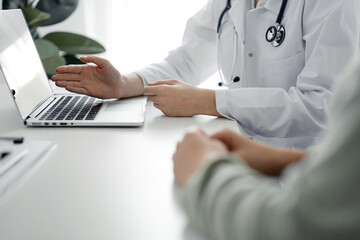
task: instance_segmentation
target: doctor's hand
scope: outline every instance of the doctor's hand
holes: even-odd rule
[[[121,75],[120,73],[108,60],[94,56],[89,56],[85,57],[81,57],[80,60],[89,64],[83,65],[71,65],[58,67],[56,70],[57,74],[51,77],[52,81],[54,81],[57,86],[66,88],[68,91],[100,98],[108,99],[109,98],[122,98],[136,96],[143,94],[143,84],[141,78],[135,74]]]
[[[271,147],[248,138],[239,134],[233,132],[227,129],[225,129],[211,136],[212,139],[218,140],[225,144],[228,150],[233,154],[242,159],[252,168],[264,174],[272,176],[279,176],[282,172],[285,167],[300,160],[304,157],[306,153],[301,151],[295,151],[288,149],[283,149]]]
[[[180,186],[184,186],[194,173],[195,173],[205,164],[211,160],[211,156],[225,154],[227,151],[225,145],[219,141],[212,139],[202,131],[200,130],[195,132],[187,133],[184,138],[181,142],[177,144],[176,151],[173,156],[174,166],[175,182]]]
[[[215,93],[213,90],[203,89],[197,88],[190,85],[177,80],[165,80],[153,83],[149,83],[147,88],[146,86],[144,90],[144,94],[148,95],[148,100],[153,102],[154,106],[163,112],[166,116],[173,117],[185,117],[204,114],[205,115],[222,116],[217,112],[216,108],[215,97]]]

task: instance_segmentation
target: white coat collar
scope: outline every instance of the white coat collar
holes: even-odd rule
[[[260,7],[264,6],[267,1],[268,0],[259,0],[256,7]],[[254,5],[254,1],[256,0],[251,0],[253,1],[253,5]]]
[[[282,0],[267,0],[267,1],[263,6],[263,7],[276,14],[278,14],[279,13],[282,2]]]

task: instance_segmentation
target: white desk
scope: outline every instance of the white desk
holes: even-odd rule
[[[151,240],[202,239],[189,225],[186,217],[178,203],[177,192],[174,183],[172,157],[177,141],[181,139],[184,133],[190,129],[201,127],[210,133],[226,127],[237,131],[236,123],[229,120],[205,116],[198,116],[190,118],[168,118],[148,103],[145,124],[142,128],[28,128],[24,126],[6,89],[4,83],[0,80],[0,135],[15,136],[23,136],[27,139],[38,140],[49,140],[57,143],[57,148],[29,174],[24,181],[13,190],[0,205],[0,240],[73,240],[106,240]]]

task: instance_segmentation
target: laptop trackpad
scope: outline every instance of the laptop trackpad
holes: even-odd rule
[[[106,122],[129,123],[133,123],[131,124],[138,123],[135,125],[139,125],[144,122],[144,115],[145,111],[146,97],[137,97],[135,98],[124,99],[118,100],[114,100],[104,101],[104,105],[99,114],[97,120]]]
[[[105,107],[104,110],[106,112],[122,112],[137,111],[141,111],[142,105],[143,104],[139,104],[139,102],[121,101],[113,101],[111,102],[107,102],[104,107]]]

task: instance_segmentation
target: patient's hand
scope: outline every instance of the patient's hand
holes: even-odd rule
[[[283,169],[288,165],[292,163],[296,162],[300,160],[305,156],[305,152],[289,150],[290,149],[283,149],[271,147],[235,133],[229,130],[225,129],[211,136],[212,139],[218,140],[222,142],[226,145],[228,150],[238,157],[243,159],[250,167],[262,173],[267,175],[276,176],[280,175]]]
[[[216,140],[210,139],[210,137],[200,130],[186,134],[184,138],[181,142],[177,144],[177,149],[173,156],[175,180],[178,185],[184,186],[193,174],[197,172],[202,166],[210,160],[212,155],[223,154],[227,152],[225,145],[220,142]]]
[[[305,152],[276,148],[259,143],[241,135],[228,130],[221,131],[211,136],[209,136],[200,130],[186,134],[183,140],[179,143],[173,156],[175,180],[178,185],[184,186],[194,173],[200,170],[203,165],[210,161],[212,156],[226,154],[224,153],[230,152],[234,155],[242,159],[252,168],[264,174],[274,176],[280,175],[283,169],[288,165],[302,159],[306,153]]]
[[[56,70],[58,74],[54,75],[51,79],[55,82],[57,86],[66,88],[69,91],[76,93],[83,94],[95,97],[107,99],[110,98],[120,98],[136,96],[143,94],[143,86],[141,78],[135,74],[130,74],[126,76],[121,75],[119,71],[107,60],[96,56],[86,56],[79,59],[85,63],[91,63],[86,65],[71,65],[58,67]]]

